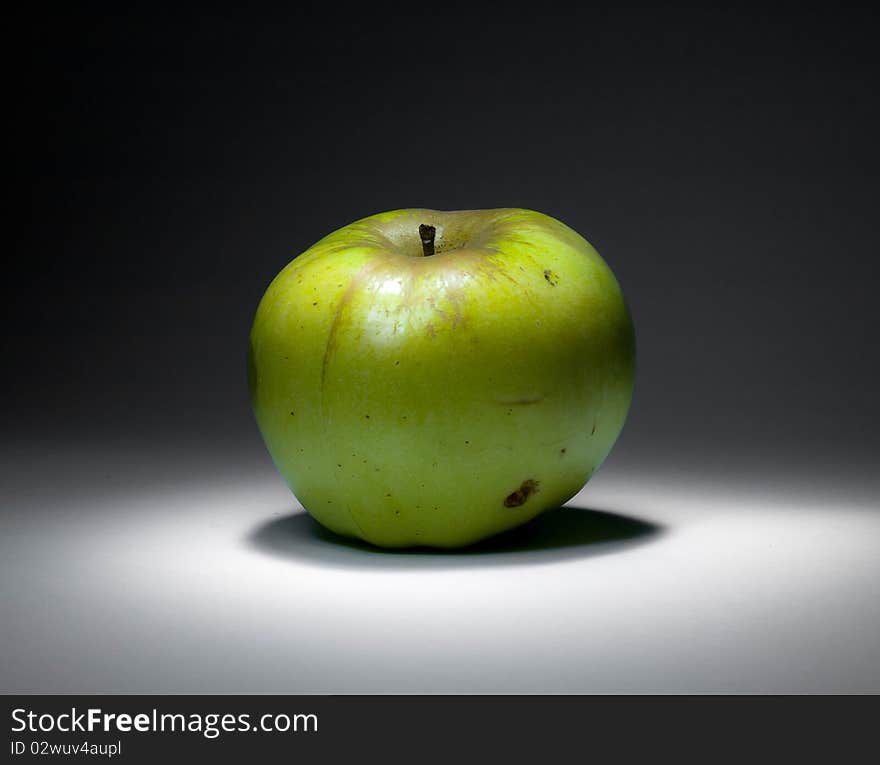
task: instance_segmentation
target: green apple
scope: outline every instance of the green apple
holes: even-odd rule
[[[466,545],[521,524],[576,495],[607,456],[622,429],[631,400],[635,369],[634,334],[630,314],[618,283],[605,261],[584,238],[556,219],[532,210],[510,208],[472,211],[399,210],[364,218],[325,237],[286,266],[270,284],[258,308],[250,336],[249,381],[256,421],[275,465],[307,512],[332,531],[385,547]]]

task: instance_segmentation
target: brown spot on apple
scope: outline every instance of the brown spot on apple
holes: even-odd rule
[[[527,501],[530,496],[537,492],[539,482],[533,479],[528,479],[523,481],[519,488],[505,498],[503,503],[505,507],[510,508],[521,506]]]
[[[498,399],[498,403],[507,406],[527,406],[539,403],[545,399],[544,394],[538,393],[534,393],[510,398]]]
[[[559,278],[553,271],[549,269],[545,269],[543,273],[545,279],[551,286],[555,286],[558,284]]]

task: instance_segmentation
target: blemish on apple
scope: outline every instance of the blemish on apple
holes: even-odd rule
[[[555,286],[558,284],[559,278],[553,271],[549,269],[544,269],[543,274],[545,279],[551,286]]]
[[[522,482],[518,489],[510,494],[505,498],[503,503],[505,507],[510,508],[521,506],[529,499],[529,497],[536,493],[540,482],[533,479],[528,479]]]
[[[539,403],[544,400],[545,396],[542,394],[531,394],[512,399],[502,399],[499,403],[508,406],[526,406]],[[508,412],[511,413],[512,410]]]

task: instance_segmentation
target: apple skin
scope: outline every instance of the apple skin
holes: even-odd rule
[[[305,509],[331,531],[384,547],[428,546],[448,548],[467,545],[516,526],[568,500],[582,488],[609,453],[624,424],[632,396],[635,372],[635,341],[631,317],[616,278],[594,248],[576,232],[552,217],[523,208],[450,212],[411,208],[370,216],[337,230],[294,259],[271,283],[259,305],[250,336],[248,375],[255,418],[275,465]],[[419,224],[436,227],[435,255],[423,256]]]

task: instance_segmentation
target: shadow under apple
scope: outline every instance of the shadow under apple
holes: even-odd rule
[[[337,535],[324,528],[303,511],[264,521],[247,535],[247,543],[260,552],[293,561],[308,562],[339,568],[376,569],[400,568],[410,569],[475,567],[490,565],[523,565],[547,563],[619,552],[656,539],[665,529],[661,526],[641,519],[599,510],[564,506],[546,512],[524,525],[465,548],[446,550],[425,547],[387,550]]]

